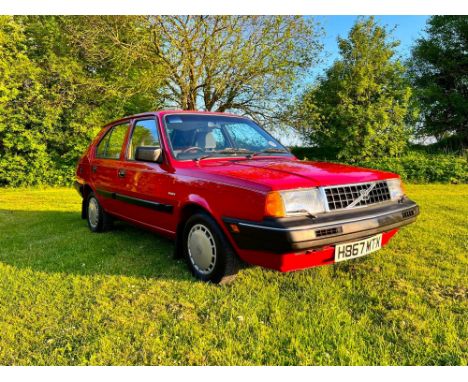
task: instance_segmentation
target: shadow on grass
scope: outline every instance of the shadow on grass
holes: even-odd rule
[[[41,272],[86,275],[98,274],[103,275],[118,275],[147,278],[161,278],[175,280],[193,280],[183,260],[173,259],[173,243],[165,238],[123,222],[115,221],[113,230],[105,233],[95,234],[88,229],[86,221],[81,219],[79,212],[0,210],[0,262],[20,268],[26,268]]]

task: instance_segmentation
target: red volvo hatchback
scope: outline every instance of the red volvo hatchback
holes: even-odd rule
[[[190,270],[199,279],[218,283],[231,280],[242,264],[247,263],[283,271],[297,270],[352,259],[372,253],[385,245],[401,226],[414,222],[419,212],[417,205],[405,196],[400,179],[397,174],[331,163],[299,161],[273,137],[249,119],[229,114],[201,112],[161,111],[130,116],[108,124],[94,140],[78,163],[76,187],[83,199],[82,218],[87,219],[90,231],[99,232],[110,229],[113,219],[124,220],[175,240],[175,254],[186,258]]]

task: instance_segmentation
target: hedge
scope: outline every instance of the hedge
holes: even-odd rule
[[[439,153],[435,154],[428,153],[423,150],[417,149],[407,151],[403,156],[394,158],[386,157],[369,161],[359,161],[348,164],[369,168],[379,169],[394,172],[400,175],[404,181],[415,183],[468,183],[468,162],[466,153],[461,155]],[[332,153],[324,151],[323,149],[310,147],[294,147],[290,149],[299,159],[318,160],[324,160],[345,163],[336,159]]]
[[[412,183],[468,183],[468,153],[460,154],[430,153],[415,147],[399,157],[395,158],[389,157],[367,161],[348,162],[348,164],[394,172],[400,175],[404,181]],[[24,186],[49,185],[54,186],[71,185],[74,179],[75,165],[71,166],[57,163],[19,163],[15,166],[3,166],[0,159],[0,179],[6,180],[5,186],[13,187]],[[293,147],[290,151],[300,159],[317,160],[345,163],[336,159],[333,153],[328,150],[310,147]]]

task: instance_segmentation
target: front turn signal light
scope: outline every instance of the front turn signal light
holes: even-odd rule
[[[269,192],[266,197],[265,208],[265,216],[274,217],[283,217],[286,215],[285,212],[284,204],[281,196],[280,193],[276,192]]]

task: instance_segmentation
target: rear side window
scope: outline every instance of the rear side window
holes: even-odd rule
[[[127,131],[128,127],[128,123],[124,123],[115,126],[107,132],[103,139],[99,143],[96,150],[96,155],[98,158],[115,159],[119,159],[121,151]]]
[[[156,123],[154,119],[148,119],[146,120],[140,120],[136,122],[133,131],[129,146],[128,153],[128,159],[133,160],[135,157],[137,147],[160,147],[160,141],[157,127]]]

